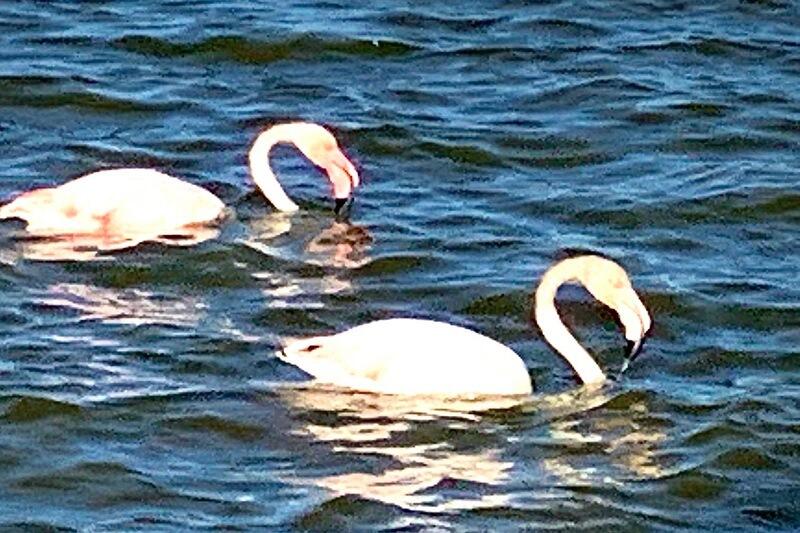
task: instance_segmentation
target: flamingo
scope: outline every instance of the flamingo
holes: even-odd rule
[[[493,395],[527,395],[533,391],[530,377],[523,360],[511,349],[496,341],[471,330],[443,322],[410,318],[395,318],[370,322],[333,335],[313,337],[292,342],[276,353],[279,358],[301,369],[323,383],[374,393],[460,396]],[[546,341],[569,362],[580,380],[587,385],[605,382],[606,376],[597,363],[566,328],[557,313],[554,302],[557,290],[563,283],[574,282],[582,284],[597,300],[616,311],[623,326],[628,345],[625,367],[639,352],[645,335],[651,327],[650,315],[633,288],[625,270],[614,261],[595,255],[583,255],[558,262],[544,273],[535,294],[535,319]]]
[[[35,237],[93,236],[111,239],[137,238],[141,241],[216,222],[223,216],[225,206],[219,198],[205,189],[153,169],[137,168],[122,168],[93,172],[56,187],[35,189],[24,193],[0,208],[0,219],[19,218],[26,222],[26,232]],[[334,136],[326,129],[318,124],[303,122],[275,124],[258,135],[249,153],[250,170],[254,181],[263,194],[278,210],[289,213],[299,209],[282,188],[270,167],[269,152],[278,143],[292,143],[313,163],[325,170],[332,185],[337,213],[346,203],[353,189],[359,185],[359,176],[354,166],[341,151]]]

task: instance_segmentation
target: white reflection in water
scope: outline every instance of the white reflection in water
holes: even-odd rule
[[[217,237],[219,233],[219,228],[212,226],[187,226],[170,235],[159,235],[132,233],[124,235],[110,236],[84,235],[71,235],[60,237],[37,238],[23,237],[16,240],[15,245],[20,258],[38,261],[88,261],[96,259],[108,259],[111,252],[125,250],[146,242],[151,242],[171,246],[187,247],[192,246]]]
[[[654,479],[665,476],[668,469],[659,462],[659,447],[666,439],[666,434],[656,427],[646,427],[641,421],[647,416],[647,406],[643,403],[632,404],[627,410],[606,410],[601,407],[613,398],[607,389],[597,389],[595,394],[581,398],[580,412],[566,416],[554,417],[547,425],[548,443],[573,451],[542,459],[542,470],[557,480],[558,484],[581,486],[595,485],[599,482],[621,484],[630,479]],[[549,405],[556,407],[559,402],[563,402],[563,409],[576,408],[576,397],[571,393],[551,396]],[[573,450],[587,450],[579,454]]]
[[[241,242],[247,246],[269,257],[294,261],[325,268],[325,272],[312,276],[300,276],[286,269],[254,272],[252,276],[269,284],[263,290],[268,299],[267,305],[273,307],[287,307],[291,299],[302,295],[335,294],[352,290],[352,283],[346,276],[346,270],[358,268],[370,262],[369,251],[373,239],[367,229],[342,221],[324,221],[328,226],[316,232],[310,240],[300,234],[286,242],[276,242],[276,237],[289,233],[293,228],[292,218],[285,214],[275,213],[262,218],[250,225],[254,234]],[[319,220],[306,218],[302,229],[307,229],[308,223],[315,224]],[[320,307],[322,303],[312,304],[303,301],[303,307]],[[296,250],[297,243],[303,243],[301,250]]]
[[[526,483],[525,487],[584,486],[612,483],[620,484],[632,479],[653,479],[667,474],[658,461],[659,447],[667,437],[662,431],[644,428],[628,411],[607,410],[602,407],[613,398],[607,387],[582,387],[562,394],[535,395],[527,400],[516,398],[493,398],[471,399],[399,396],[356,393],[313,383],[281,388],[278,393],[293,409],[307,413],[296,433],[330,445],[333,452],[389,459],[381,469],[325,475],[307,480],[337,496],[351,494],[421,512],[447,512],[466,509],[521,505],[534,494],[528,489],[519,494],[519,472],[515,472],[514,449],[521,446],[543,447],[538,476]],[[492,426],[492,417],[509,409],[514,409],[513,419],[528,419],[519,435],[506,433],[501,426]],[[450,490],[447,482],[479,483]],[[630,407],[641,415],[642,404]],[[321,411],[335,416],[313,416]],[[546,437],[542,439],[537,428],[544,429]]]
[[[32,293],[31,299],[34,304],[71,311],[77,315],[77,319],[66,319],[71,324],[65,327],[65,318],[62,313],[55,314],[56,323],[41,332],[50,347],[64,356],[64,361],[54,365],[50,362],[41,365],[27,364],[28,379],[40,385],[52,387],[66,386],[64,391],[51,391],[52,397],[79,402],[101,402],[113,399],[134,398],[198,390],[198,386],[175,379],[158,366],[154,368],[129,357],[128,352],[142,350],[152,354],[163,353],[174,354],[174,345],[166,350],[149,342],[140,348],[135,345],[116,328],[102,328],[93,325],[87,328],[77,326],[74,322],[95,321],[107,324],[137,326],[177,326],[186,331],[193,331],[207,315],[206,304],[194,296],[183,294],[179,296],[156,294],[134,288],[122,289],[100,287],[78,283],[55,283]],[[85,389],[76,392],[72,390],[76,384]]]
[[[47,287],[46,291],[36,296],[36,303],[78,311],[82,320],[102,320],[102,322],[133,325],[158,324],[184,326],[195,326],[205,314],[206,306],[200,299],[191,295],[170,296],[154,294],[144,290],[130,288],[126,289],[107,288],[77,283],[57,283]]]
[[[476,450],[459,450],[458,435],[480,430],[472,427],[480,418],[480,411],[509,408],[519,404],[520,399],[490,398],[469,400],[453,398],[415,397],[364,394],[313,385],[283,388],[279,393],[293,408],[337,414],[331,422],[307,422],[296,433],[329,443],[335,453],[362,454],[373,457],[382,456],[390,460],[382,471],[342,473],[311,479],[312,483],[337,495],[352,494],[413,510],[429,512],[442,512],[502,505],[508,499],[502,492],[514,463],[501,459],[502,449],[493,445],[483,446]],[[467,489],[447,490],[447,495],[438,494],[439,483],[452,481],[481,484]],[[422,443],[413,443],[419,424],[433,424],[434,430],[423,435]],[[438,441],[431,441],[431,434],[440,434]]]

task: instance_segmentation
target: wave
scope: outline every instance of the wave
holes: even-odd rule
[[[135,53],[162,58],[206,56],[245,63],[266,64],[282,60],[316,58],[323,56],[343,56],[372,57],[376,58],[408,55],[417,51],[418,47],[398,41],[385,40],[349,39],[335,40],[322,38],[311,35],[303,35],[282,40],[270,41],[260,41],[238,36],[226,35],[210,37],[195,43],[179,43],[144,35],[128,35],[113,41],[112,46]]]
[[[68,402],[33,396],[19,396],[12,399],[1,418],[7,422],[14,423],[24,423],[33,422],[44,418],[61,417],[68,417],[70,418],[79,417],[85,414],[84,410],[81,406]]]
[[[6,85],[0,83],[0,106],[19,107],[47,108],[70,107],[104,113],[137,113],[167,111],[174,110],[186,104],[165,104],[147,103],[133,99],[117,98],[91,92],[59,91],[57,87],[53,88],[52,92],[42,92],[38,94],[33,94],[27,91],[21,91],[20,88],[38,87],[55,85],[55,82],[38,77],[32,79],[20,80],[14,85],[10,84]]]

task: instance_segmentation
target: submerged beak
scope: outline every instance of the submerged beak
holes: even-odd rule
[[[337,218],[344,218],[349,213],[350,207],[353,202],[353,197],[348,197],[346,198],[336,198],[333,211]]]
[[[354,166],[340,150],[336,150],[330,157],[326,166],[324,167],[333,186],[334,197],[337,199],[347,199],[360,182],[359,176]]]
[[[620,375],[626,371],[629,366],[641,352],[644,342],[645,336],[649,330],[652,324],[649,314],[636,293],[631,288],[630,292],[625,293],[623,298],[617,307],[617,311],[624,328],[627,341],[625,352],[625,357],[620,371]]]
[[[619,377],[627,370],[630,365],[637,357],[641,352],[644,342],[644,338],[634,341],[628,340],[627,345],[625,351],[625,356],[623,363],[619,372]]]

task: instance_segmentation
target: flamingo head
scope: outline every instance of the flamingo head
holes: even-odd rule
[[[624,269],[613,261],[597,256],[586,256],[579,280],[597,300],[616,311],[623,326],[628,344],[626,356],[628,361],[632,361],[641,349],[644,339],[652,324],[650,315],[634,289],[628,276]]]
[[[351,161],[344,155],[333,135],[325,127],[312,123],[293,123],[291,127],[292,142],[311,162],[325,171],[332,185],[334,198],[336,199],[337,209],[342,207],[350,196],[354,188],[358,186],[360,181],[358,173]]]

